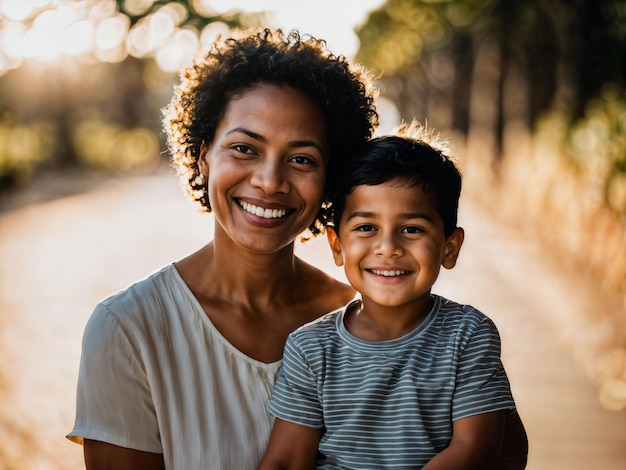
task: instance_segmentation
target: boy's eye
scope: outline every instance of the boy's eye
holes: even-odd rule
[[[415,226],[407,226],[408,227],[404,227],[402,230],[403,233],[414,234],[423,233],[424,231],[421,227]]]
[[[371,232],[375,230],[375,227],[372,225],[368,224],[364,224],[356,227],[355,230],[361,232]]]

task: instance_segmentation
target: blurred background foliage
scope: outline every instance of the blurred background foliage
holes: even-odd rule
[[[128,171],[164,158],[161,151],[164,147],[160,131],[161,109],[169,100],[178,72],[198,48],[210,44],[216,35],[235,27],[259,25],[263,19],[262,15],[248,15],[236,11],[221,15],[210,9],[210,2],[199,0],[184,1],[142,0],[0,0],[0,146],[0,188],[5,190],[25,185],[36,172],[56,171],[77,166],[119,172]]]
[[[358,29],[361,47],[355,59],[378,73],[381,92],[396,105],[402,120],[418,118],[448,136],[464,168],[466,189],[516,228],[524,229],[547,242],[554,253],[586,274],[599,274],[604,284],[626,295],[626,0],[389,0]]]
[[[580,261],[584,269],[600,274],[604,282],[626,295],[626,0],[387,0],[357,30],[361,45],[355,59],[376,73],[382,96],[395,105],[402,120],[422,120],[451,139],[451,144],[462,163],[467,190],[513,224],[532,228],[566,258]],[[179,70],[197,49],[231,28],[269,24],[263,14],[216,13],[208,0],[0,0],[0,190],[19,189],[39,173],[78,167],[123,172],[150,167],[167,160],[160,124],[162,107],[168,102]]]

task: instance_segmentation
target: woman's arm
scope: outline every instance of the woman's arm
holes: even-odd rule
[[[130,449],[99,441],[85,439],[84,444],[84,454],[86,470],[133,470],[137,469],[148,470],[164,470],[165,467],[162,454],[153,453]]]
[[[460,419],[453,423],[453,434],[452,439],[448,447],[436,455],[422,468],[425,470],[496,470],[504,433],[505,421],[505,411],[499,411],[476,415]]]
[[[267,450],[257,470],[302,470],[315,469],[318,446],[322,430],[303,426],[286,421],[277,418],[274,424]]]

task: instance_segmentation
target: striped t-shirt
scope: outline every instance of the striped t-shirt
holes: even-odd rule
[[[419,469],[449,444],[452,436],[452,422],[461,418],[515,407],[508,380],[500,358],[500,337],[494,324],[487,316],[470,306],[462,305],[434,295],[434,306],[426,318],[416,329],[404,336],[390,341],[370,342],[359,339],[346,330],[343,320],[348,305],[294,331],[287,341],[282,364],[269,406],[270,412],[281,419],[309,427],[324,429],[319,446],[318,468],[373,469]]]

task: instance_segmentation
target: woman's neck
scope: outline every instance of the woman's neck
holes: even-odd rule
[[[299,260],[295,257],[293,243],[274,253],[257,253],[244,250],[237,246],[222,244],[214,240],[200,250],[177,263],[177,267],[184,279],[197,294],[208,298],[219,299],[230,299],[231,302],[246,305],[252,309],[264,309],[273,302],[287,300],[296,285],[301,285],[300,278]]]

